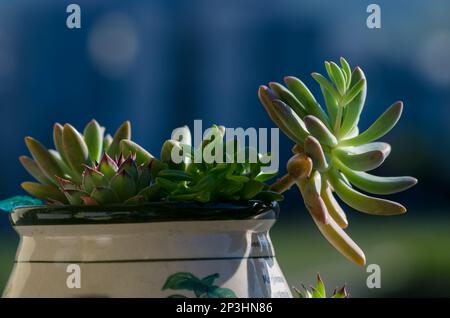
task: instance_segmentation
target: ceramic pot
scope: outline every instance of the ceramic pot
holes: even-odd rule
[[[276,221],[279,207],[276,203],[268,205],[257,201],[241,204],[156,203],[131,207],[118,206],[109,208],[64,206],[46,206],[19,208],[12,213],[10,219],[20,238],[15,264],[3,297],[237,297],[241,298],[291,297],[290,289],[277,263],[268,231]]]

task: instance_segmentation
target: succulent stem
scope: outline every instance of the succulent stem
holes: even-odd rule
[[[278,179],[277,180],[277,181],[270,186],[270,190],[278,193],[282,193],[288,190],[295,184],[295,180],[291,175],[287,174],[282,177]]]

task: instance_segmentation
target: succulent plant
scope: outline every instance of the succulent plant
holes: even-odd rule
[[[302,285],[303,292],[295,287],[293,287],[294,295],[298,298],[327,298],[325,285],[319,274],[317,274],[317,282],[316,287],[310,286],[309,290],[305,285]],[[330,298],[348,298],[349,296],[348,292],[345,285],[340,288],[335,288]]]
[[[375,141],[383,136],[393,128],[401,116],[403,106],[402,102],[396,102],[390,107],[364,132],[359,133],[358,124],[366,98],[366,79],[362,70],[358,66],[352,71],[346,60],[341,58],[340,65],[333,62],[324,62],[329,79],[318,73],[312,73],[312,77],[319,83],[326,107],[325,111],[302,81],[290,76],[284,78],[286,86],[273,82],[266,86],[261,86],[259,90],[259,98],[271,118],[278,126],[295,144],[293,151],[294,155],[287,164],[287,175],[281,178],[272,186],[272,190],[283,192],[296,184],[301,192],[305,205],[319,229],[332,245],[350,260],[361,265],[365,264],[365,256],[363,252],[344,231],[348,224],[345,213],[335,198],[334,193],[344,202],[356,210],[374,215],[393,215],[405,213],[407,209],[399,203],[367,195],[356,188],[368,193],[386,195],[406,190],[416,184],[417,180],[411,177],[381,177],[366,173],[380,166],[392,150],[389,144]]]
[[[54,125],[54,140],[55,150],[49,150],[38,141],[30,137],[26,137],[25,142],[33,158],[23,156],[19,158],[23,166],[38,182],[22,182],[22,188],[33,196],[54,204],[84,204],[88,205],[99,204],[130,203],[145,199],[150,185],[150,169],[153,157],[141,147],[129,140],[131,136],[131,127],[129,122],[123,123],[113,137],[109,135],[104,136],[105,129],[93,120],[85,127],[83,134],[67,123],[63,126],[58,123]]]
[[[255,149],[249,148],[241,148],[237,140],[224,141],[225,127],[213,125],[210,132],[198,147],[194,148],[191,144],[191,135],[188,127],[180,127],[181,134],[178,140],[167,140],[164,144],[161,151],[161,161],[154,164],[156,173],[154,174],[156,186],[160,189],[162,197],[168,200],[208,202],[213,201],[242,201],[257,199],[269,202],[282,199],[282,195],[270,190],[268,185],[264,182],[275,176],[276,172],[263,172],[262,168],[266,165],[261,162],[262,155],[257,153]],[[207,153],[214,155],[214,159],[221,158],[221,160],[209,160],[203,155]],[[177,152],[180,156],[178,162],[174,162],[172,154]],[[257,160],[250,160],[253,156]]]
[[[23,156],[19,158],[25,168],[38,182],[23,182],[22,186],[28,193],[51,204],[89,205],[126,204],[135,204],[143,202],[168,200],[208,202],[213,201],[235,201],[257,199],[267,201],[282,200],[282,195],[270,190],[265,181],[273,177],[277,172],[267,173],[261,172],[264,165],[260,159],[262,155],[250,148],[240,149],[237,141],[232,140],[234,161],[227,162],[226,145],[223,140],[225,130],[224,126],[213,126],[210,134],[195,150],[191,145],[190,130],[186,127],[179,128],[182,133],[178,140],[166,140],[161,150],[161,160],[155,158],[142,147],[130,140],[131,130],[129,122],[125,122],[117,131],[113,137],[109,135],[104,136],[104,129],[94,119],[86,127],[82,134],[69,124],[62,126],[55,123],[54,130],[55,150],[49,150],[33,138],[27,136],[25,140],[32,157]],[[209,163],[203,156],[203,149],[214,150],[216,146],[223,151],[223,163],[214,161]],[[181,152],[180,162],[174,162],[173,151]],[[250,151],[257,159],[255,163],[249,163]],[[196,151],[200,155],[201,161],[192,160]],[[244,153],[244,160],[240,162],[236,159]]]

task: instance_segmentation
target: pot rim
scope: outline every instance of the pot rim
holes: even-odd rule
[[[278,219],[279,211],[279,202],[266,203],[258,200],[250,200],[243,202],[216,202],[204,203],[179,201],[175,202],[153,202],[136,205],[79,206],[74,205],[52,206],[37,206],[17,207],[10,215],[10,221],[13,226],[56,225],[114,224],[192,221],[222,221],[262,219],[273,220]]]

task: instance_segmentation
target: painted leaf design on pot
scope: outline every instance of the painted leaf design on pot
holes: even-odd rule
[[[230,289],[221,287],[214,285],[214,282],[221,276],[217,273],[211,274],[201,279],[189,272],[178,272],[168,277],[162,289],[163,290],[180,290],[193,291],[197,298],[237,298],[236,294]],[[170,298],[189,298],[183,295],[177,294],[174,294],[167,297]]]
[[[169,289],[178,290],[188,290],[193,291],[196,285],[200,284],[201,283],[200,279],[199,279],[191,273],[187,272],[181,272],[174,274],[169,277],[163,287],[163,290]]]

